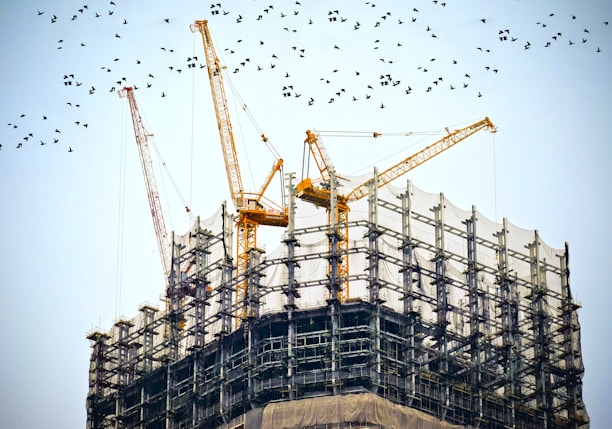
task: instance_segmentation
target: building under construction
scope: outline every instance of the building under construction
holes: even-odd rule
[[[351,206],[351,219],[339,226],[329,221],[326,212],[297,200],[294,178],[288,175],[288,221],[275,250],[249,249],[248,268],[236,270],[234,216],[224,205],[207,220],[198,219],[188,234],[172,238],[167,295],[161,305],[143,305],[135,318],[118,320],[109,331],[92,331],[88,336],[92,346],[87,403],[88,429],[109,428],[433,428],[469,427],[498,428],[588,428],[589,420],[582,397],[583,368],[578,317],[579,304],[571,297],[568,247],[555,250],[544,243],[536,231],[521,229],[504,220],[500,223],[485,218],[476,209],[466,210],[454,206],[441,194],[428,194],[409,183],[404,187],[368,185],[367,197]]]

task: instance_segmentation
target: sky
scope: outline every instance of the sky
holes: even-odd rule
[[[132,86],[154,144],[152,151],[167,229],[182,235],[192,223],[183,206],[206,219],[230,198],[200,36],[188,27],[197,19],[208,19],[224,74],[232,123],[245,187],[256,191],[275,160],[259,136],[263,132],[284,160],[285,171],[301,176],[305,130],[318,130],[337,171],[350,176],[389,166],[438,139],[445,128],[456,129],[488,116],[499,130],[494,134],[482,131],[404,176],[425,192],[441,192],[456,206],[469,210],[473,206],[490,219],[536,230],[547,244],[558,249],[569,243],[572,292],[583,308],[579,311],[585,371],[583,396],[594,428],[607,423],[612,375],[606,362],[612,343],[612,333],[607,324],[607,265],[612,256],[609,191],[612,180],[608,125],[611,117],[612,7],[606,0],[580,1],[374,1],[228,1],[222,2],[118,0],[90,5],[70,0],[26,1],[0,3],[0,44],[4,59],[0,74],[0,287],[5,308],[0,314],[0,401],[0,427],[84,427],[90,350],[86,334],[93,329],[109,329],[117,316],[133,317],[144,301],[159,305],[164,282],[127,100],[117,97],[117,89]],[[325,131],[382,133],[380,138],[325,136]],[[273,250],[279,243],[278,231],[264,231],[265,247]]]

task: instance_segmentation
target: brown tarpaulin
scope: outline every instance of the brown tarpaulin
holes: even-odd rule
[[[365,423],[387,429],[450,429],[467,428],[441,421],[434,417],[417,410],[404,406],[395,404],[374,394],[367,393],[320,397],[267,404],[263,411],[260,425],[245,425],[250,429],[260,428],[289,429],[299,429],[310,426],[339,423]]]

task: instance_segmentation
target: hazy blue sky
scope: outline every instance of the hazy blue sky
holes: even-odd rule
[[[0,285],[5,309],[0,313],[0,427],[55,428],[84,426],[90,349],[85,336],[94,327],[108,329],[117,315],[133,316],[143,301],[158,303],[164,283],[126,100],[119,99],[114,91],[125,85],[135,85],[138,102],[168,169],[193,213],[209,217],[229,195],[203,57],[201,39],[188,28],[195,19],[208,19],[222,62],[227,65],[227,86],[234,85],[260,127],[285,159],[285,170],[300,174],[304,133],[306,129],[393,132],[402,133],[453,129],[488,115],[499,130],[497,134],[480,133],[409,174],[416,186],[430,192],[442,192],[457,206],[467,209],[474,205],[489,218],[537,230],[546,244],[559,248],[569,241],[572,288],[583,309],[579,312],[585,368],[584,397],[594,428],[606,426],[612,397],[612,376],[607,363],[612,337],[608,319],[608,264],[612,257],[609,196],[612,183],[610,142],[612,43],[612,5],[607,1],[375,1],[235,1],[217,2],[120,0],[85,5],[85,1],[22,1],[0,3],[0,25],[2,54],[0,120]],[[375,164],[382,168],[434,141],[435,137],[416,136],[373,140],[325,139],[325,144],[340,173],[368,173]],[[228,87],[233,123],[246,186],[255,191],[273,161],[258,139],[257,130],[240,110]],[[191,223],[169,177],[160,172],[158,178],[168,228],[182,235]],[[276,232],[267,235],[269,250],[277,246]]]

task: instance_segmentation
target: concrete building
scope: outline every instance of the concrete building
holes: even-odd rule
[[[537,231],[520,229],[504,219],[501,224],[487,219],[474,208],[467,210],[456,207],[443,196],[423,192],[409,183],[404,187],[371,188],[367,198],[352,206],[349,225],[328,225],[326,213],[296,201],[293,180],[289,180],[289,224],[275,250],[250,249],[248,272],[237,274],[233,263],[234,219],[224,205],[206,221],[199,219],[187,234],[173,237],[171,271],[164,305],[143,305],[135,318],[117,321],[109,331],[93,331],[88,336],[92,348],[87,406],[88,428],[311,428],[556,428],[588,427],[589,419],[582,398],[582,365],[578,308],[570,289],[568,246],[556,250],[543,242]],[[348,253],[342,253],[336,243],[348,239]],[[338,264],[348,264],[348,276],[339,276]],[[237,288],[244,288],[244,302],[235,302]]]

